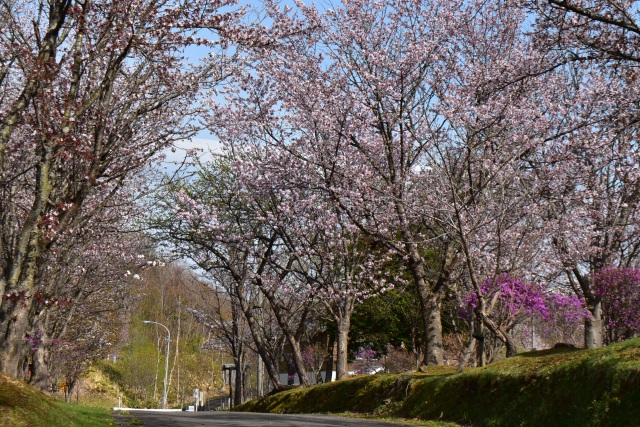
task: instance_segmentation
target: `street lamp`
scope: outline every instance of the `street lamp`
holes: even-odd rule
[[[167,382],[168,372],[169,354],[170,336],[170,332],[168,328],[164,325],[160,323],[152,321],[147,320],[143,320],[143,324],[155,324],[161,326],[166,329],[168,334],[167,341],[166,361],[165,368],[164,387],[163,402],[162,409],[166,409],[167,401]]]

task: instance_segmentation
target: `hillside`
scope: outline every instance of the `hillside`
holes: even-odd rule
[[[348,412],[413,419],[450,421],[466,425],[485,426],[640,426],[640,338],[593,350],[556,349],[527,353],[480,368],[469,369],[458,375],[448,368],[435,368],[426,373],[368,375],[304,389],[290,390],[244,404],[235,410],[286,413],[335,413]]]
[[[58,401],[46,394],[36,390],[22,382],[0,374],[0,425],[10,427],[69,427],[73,426],[82,427],[101,427],[114,425],[109,410],[105,408],[68,404]]]

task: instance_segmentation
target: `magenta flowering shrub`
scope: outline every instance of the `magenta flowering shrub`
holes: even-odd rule
[[[558,293],[554,293],[546,296],[546,302],[548,309],[548,315],[546,319],[540,323],[540,333],[550,344],[561,342],[575,345],[579,345],[583,342],[584,324],[585,319],[589,316],[589,312],[585,305],[584,301],[578,296],[574,294],[568,295]]]
[[[518,346],[527,347],[532,343],[532,334],[536,334],[536,341],[561,342],[576,344],[580,343],[585,318],[589,313],[582,299],[575,295],[566,295],[559,293],[549,293],[535,285],[527,283],[507,275],[503,274],[494,279],[487,279],[480,288],[487,303],[487,315],[507,333],[511,333],[518,342]],[[478,305],[478,297],[474,291],[463,297],[463,305],[459,313],[462,318],[471,320],[474,310]],[[531,329],[532,321],[535,325],[536,332]]]
[[[529,318],[533,316],[538,316],[546,319],[548,315],[548,309],[546,303],[546,296],[544,292],[533,285],[525,283],[515,278],[503,274],[494,279],[488,279],[482,284],[481,291],[489,306],[495,299],[495,305],[487,310],[487,314],[499,325],[505,326],[508,332],[523,317]],[[478,305],[478,297],[475,292],[471,292],[463,298],[463,306],[460,312],[461,317],[469,319],[473,311]]]
[[[378,353],[374,350],[368,347],[361,347],[355,354],[356,359],[353,364],[353,368],[356,374],[364,374],[371,373],[372,369],[377,362]]]
[[[329,354],[326,348],[320,344],[313,344],[315,345],[308,346],[300,353],[306,370],[314,375],[316,383],[320,383],[322,379],[320,372],[322,370],[323,366],[329,355]]]
[[[632,268],[606,268],[596,274],[594,282],[596,295],[602,299],[604,327],[604,339],[606,344],[622,341],[640,335],[640,269]]]
[[[43,343],[43,333],[42,331],[38,331],[33,335],[28,335],[24,338],[25,342],[30,348],[31,351],[36,351],[40,345],[41,344]]]
[[[307,370],[311,371],[315,371],[321,368],[321,367],[328,355],[327,350],[322,346],[318,344],[306,347],[301,353],[301,356]]]

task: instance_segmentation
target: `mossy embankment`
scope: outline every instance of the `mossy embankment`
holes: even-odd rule
[[[368,375],[303,389],[290,390],[247,403],[235,409],[247,411],[286,413],[332,413],[353,412],[373,415],[413,419],[451,421],[464,425],[487,426],[640,426],[640,338],[593,350],[556,349],[527,353],[492,364],[486,367],[469,369],[458,375],[450,368],[434,368],[425,373]]]
[[[95,407],[63,403],[46,394],[39,391],[22,382],[0,374],[0,426],[7,427],[102,427],[115,425],[109,410],[103,407]]]

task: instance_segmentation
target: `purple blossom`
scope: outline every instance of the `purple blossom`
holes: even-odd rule
[[[636,336],[640,331],[640,269],[630,268],[607,268],[594,275],[594,286],[595,294],[602,300],[605,328],[605,341],[609,343],[620,341]]]
[[[377,359],[378,353],[374,350],[368,347],[361,347],[355,354],[356,360],[353,365],[354,371],[359,374],[371,373],[371,369]]]
[[[490,314],[492,317],[509,318],[514,319],[519,316],[523,316],[530,317],[535,315],[545,319],[548,318],[548,309],[545,301],[546,297],[545,293],[537,287],[533,285],[525,283],[515,278],[503,274],[494,279],[487,279],[481,286],[482,295],[487,301],[497,297],[498,303]],[[463,298],[463,305],[459,313],[461,317],[469,319],[472,312],[478,305],[478,296],[475,292],[471,292]]]

